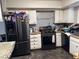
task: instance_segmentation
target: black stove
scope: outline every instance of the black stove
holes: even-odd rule
[[[41,39],[42,43],[42,49],[46,50],[47,49],[51,49],[56,47],[55,43],[52,43],[52,37],[55,33],[55,31],[51,29],[53,28],[50,26],[45,26],[47,27],[43,27],[41,31],[41,35],[42,41]]]

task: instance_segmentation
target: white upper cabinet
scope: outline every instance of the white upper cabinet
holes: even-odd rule
[[[55,23],[58,23],[59,21],[59,10],[55,10]]]
[[[29,24],[37,24],[37,19],[36,10],[30,10],[28,11],[29,17]]]
[[[55,10],[55,23],[72,23],[76,22],[76,18],[75,9],[73,8],[67,8],[69,9],[59,10]],[[78,14],[79,16],[79,13]]]
[[[63,15],[63,10],[55,10],[55,23],[63,23],[64,22]]]
[[[59,17],[60,22],[65,22],[63,17],[64,13],[63,10],[60,10],[59,14],[60,18]]]
[[[37,24],[37,19],[36,10],[7,10],[11,12],[16,12],[14,11],[19,12],[23,12],[21,11],[26,12],[27,15],[28,13],[29,19],[29,24]]]
[[[66,23],[74,23],[76,21],[74,20],[75,18],[74,8],[68,8],[70,9],[65,9],[64,12],[64,19]]]
[[[77,9],[77,23],[79,23],[79,6]]]

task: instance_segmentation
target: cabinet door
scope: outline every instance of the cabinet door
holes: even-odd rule
[[[64,13],[63,10],[55,10],[55,23],[60,23],[64,22],[64,18],[63,20],[64,16],[63,18]]]
[[[66,22],[64,21],[64,17],[63,14],[64,16],[64,11],[62,10],[60,10],[59,14],[60,12],[59,16],[60,14],[59,19],[60,23]]]
[[[37,47],[41,48],[41,36],[39,36],[38,39],[38,46]]]
[[[36,16],[36,10],[30,10],[28,11],[29,15],[29,20],[30,18],[29,24],[36,24],[37,23]]]
[[[78,15],[76,15],[77,17],[77,22],[79,25],[79,8],[78,8],[75,13]]]
[[[55,43],[55,35],[53,35],[52,38],[52,43]]]
[[[74,8],[67,8],[69,9],[65,9],[64,12],[64,19],[66,23],[75,23],[73,22],[77,19],[74,19]]]
[[[61,33],[56,33],[56,46],[61,46]]]
[[[59,10],[55,10],[55,23],[59,23]]]
[[[70,41],[70,53],[73,55],[75,55],[75,53],[79,53],[79,44],[71,40]]]

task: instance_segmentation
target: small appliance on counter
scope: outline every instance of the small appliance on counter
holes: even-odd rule
[[[34,26],[30,26],[30,34],[34,33],[39,32],[38,28],[35,24]]]
[[[62,29],[64,32],[69,32],[70,30],[70,29],[66,27]]]
[[[30,33],[32,33],[33,32],[31,27],[30,29]]]

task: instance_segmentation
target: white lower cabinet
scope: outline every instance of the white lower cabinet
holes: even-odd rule
[[[33,49],[40,49],[41,47],[41,34],[36,34],[38,35],[30,35],[30,48]]]
[[[56,33],[56,45],[57,47],[62,46],[61,41],[61,33]]]
[[[70,52],[72,55],[76,55],[74,54],[79,53],[79,41],[78,43],[79,39],[72,37],[70,37]]]

